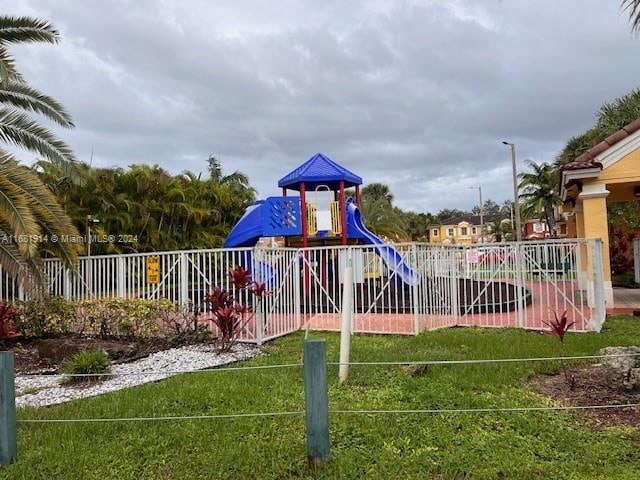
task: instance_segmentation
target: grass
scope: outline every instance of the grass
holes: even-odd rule
[[[640,437],[637,430],[619,428],[593,432],[579,425],[572,412],[536,412],[532,413],[335,415],[331,416],[331,462],[320,472],[311,472],[306,465],[304,417],[292,417],[94,424],[19,424],[19,461],[0,471],[1,479],[196,479],[207,478],[262,479],[294,478],[545,479],[640,479]],[[301,368],[186,374],[159,382],[50,408],[19,410],[18,419],[191,415],[241,412],[298,411],[304,409]],[[330,409],[393,409],[501,407],[547,405],[552,401],[531,391],[527,385],[532,374],[559,369],[556,362],[431,366],[423,376],[413,377],[402,367],[353,366],[348,385],[337,384],[337,367],[330,367]],[[556,354],[556,339],[528,330],[467,328],[427,332],[415,337],[355,336],[352,343],[352,361],[450,359],[547,356]],[[640,323],[629,316],[608,320],[601,334],[570,334],[566,339],[567,355],[590,354],[605,346],[640,344]],[[302,334],[294,334],[266,346],[267,356],[250,360],[243,365],[292,363],[301,361]],[[313,337],[327,338],[330,360],[337,361],[339,341],[337,334],[314,332]]]

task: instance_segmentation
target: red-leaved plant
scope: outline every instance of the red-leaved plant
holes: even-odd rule
[[[213,321],[218,329],[218,345],[221,353],[230,351],[242,331],[255,316],[255,312],[241,300],[244,291],[248,292],[261,303],[263,297],[270,294],[265,284],[252,281],[251,273],[241,266],[229,270],[229,279],[232,286],[232,290],[225,290],[217,286],[205,297],[205,301],[213,315]]]
[[[569,374],[563,359],[564,355],[564,339],[566,334],[575,323],[576,322],[569,322],[567,316],[567,311],[565,310],[559,319],[556,312],[554,310],[554,319],[552,319],[548,322],[542,322],[550,328],[546,333],[557,337],[559,341],[559,353],[561,365],[561,369],[563,373],[567,384],[572,390],[575,385],[575,377]]]
[[[17,312],[10,307],[4,303],[0,302],[0,340],[9,339],[21,336],[21,334],[16,331],[13,321],[17,317]]]

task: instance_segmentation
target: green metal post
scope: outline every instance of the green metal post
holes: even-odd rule
[[[328,406],[327,367],[326,345],[325,340],[304,340],[304,370],[306,429],[307,433],[307,452],[309,464],[315,468],[321,467],[329,457],[329,429]]]
[[[14,363],[14,356],[13,352],[3,351],[0,354],[0,465],[7,465],[17,458],[17,454],[16,421]]]

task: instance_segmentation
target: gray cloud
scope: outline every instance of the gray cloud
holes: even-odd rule
[[[520,159],[551,160],[569,137],[587,129],[602,102],[625,93],[638,85],[640,41],[632,36],[616,2],[588,0],[530,2],[525,0],[444,1],[222,1],[116,0],[111,2],[42,0],[19,0],[4,10],[10,13],[36,15],[52,21],[62,32],[63,42],[56,46],[21,46],[13,49],[26,78],[64,103],[73,114],[78,128],[61,134],[85,160],[93,147],[95,164],[107,166],[145,162],[158,163],[172,171],[205,171],[207,154],[219,154],[226,168],[246,171],[262,196],[277,193],[277,179],[319,150],[363,176],[366,182],[379,181],[389,183],[400,207],[432,212],[445,207],[471,207],[477,196],[468,186],[482,184],[485,196],[500,201],[511,197],[510,156],[501,139],[517,142]]]

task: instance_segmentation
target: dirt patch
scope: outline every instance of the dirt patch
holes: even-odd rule
[[[16,373],[53,373],[58,371],[64,359],[80,351],[101,349],[107,352],[112,363],[121,363],[133,361],[147,356],[153,353],[165,350],[179,345],[169,339],[161,338],[129,339],[103,339],[80,337],[68,337],[64,338],[42,339],[23,339],[19,341],[13,341],[8,347],[14,352]]]
[[[532,384],[537,391],[558,401],[564,405],[579,406],[604,405],[616,405],[640,403],[640,392],[633,392],[621,391],[613,388],[608,384],[606,369],[601,365],[586,365],[568,369],[569,377],[574,379],[573,389],[567,383],[564,374],[540,375],[534,378]],[[640,423],[640,407],[632,408],[616,408],[580,411],[576,416],[580,422],[595,430],[614,426],[629,426],[637,428]]]

